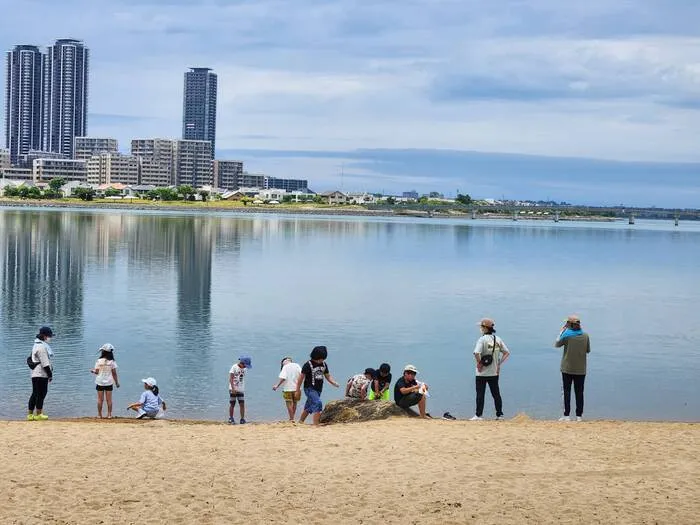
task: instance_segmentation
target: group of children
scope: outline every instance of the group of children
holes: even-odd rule
[[[112,394],[114,387],[120,388],[117,370],[118,366],[114,357],[114,347],[110,343],[106,343],[99,348],[100,355],[90,372],[96,376],[95,380],[97,395],[97,409],[99,418],[103,418],[103,406],[106,398],[108,420],[112,418]],[[127,409],[137,412],[137,419],[154,419],[163,417],[167,408],[164,400],[160,397],[156,379],[151,376],[141,380],[144,386],[144,390],[138,402],[128,405]]]
[[[272,386],[274,392],[281,388],[290,421],[294,422],[302,387],[307,398],[299,420],[303,424],[310,414],[314,424],[319,424],[322,407],[321,396],[325,379],[336,388],[340,386],[331,375],[326,361],[328,353],[326,346],[315,346],[311,352],[310,358],[303,366],[294,362],[292,357],[286,356],[281,360],[278,382]],[[99,348],[99,357],[90,372],[95,375],[98,417],[103,419],[103,407],[106,400],[107,407],[107,418],[111,420],[113,411],[112,394],[114,387],[119,388],[118,366],[114,357],[115,348],[107,342]],[[377,370],[369,368],[362,374],[350,378],[347,383],[346,396],[372,400],[376,399],[389,400],[392,377],[390,365],[383,362]],[[237,424],[233,413],[237,402],[239,406],[239,424],[245,424],[245,372],[253,367],[251,356],[242,355],[229,371],[228,389],[229,393],[229,424]],[[162,417],[166,409],[166,403],[160,396],[156,380],[151,377],[143,379],[144,391],[138,402],[128,405],[127,409],[136,411],[138,419]]]

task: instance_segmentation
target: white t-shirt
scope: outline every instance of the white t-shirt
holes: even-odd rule
[[[233,378],[229,375],[229,383],[228,387],[231,392],[231,382],[233,385],[233,390],[240,393],[244,393],[245,389],[244,374],[245,376],[246,367],[242,368],[238,366],[238,363],[235,363],[230,370],[228,374],[233,374]]]
[[[288,392],[296,391],[297,382],[301,374],[301,367],[299,364],[291,362],[293,363],[287,363],[281,370],[278,377],[284,380],[284,383],[282,383],[282,387],[283,391]]]
[[[118,367],[116,361],[111,360],[111,361],[104,358],[99,358],[95,364],[95,368],[98,372],[95,379],[95,384],[99,386],[110,386],[114,385],[114,379],[112,374],[112,370],[116,370]]]
[[[488,366],[482,367],[481,372],[476,368],[476,375],[490,377],[498,375],[498,362],[501,360],[503,352],[511,353],[502,339],[494,334],[487,334],[481,336],[477,341],[473,353],[483,355],[493,353],[493,362]],[[494,352],[494,336],[496,343],[496,349]]]
[[[31,378],[46,378],[49,376],[43,368],[47,366],[52,367],[50,360],[51,350],[48,344],[36,338],[32,349],[31,356],[34,363],[40,363],[31,370]]]

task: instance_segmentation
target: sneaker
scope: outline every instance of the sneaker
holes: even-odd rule
[[[246,424],[246,420],[243,418],[240,419],[240,424]]]
[[[571,421],[571,420],[570,416],[563,416],[559,418],[558,421],[562,422],[566,422]]]
[[[473,421],[482,421],[483,419],[482,417],[475,415],[473,417],[468,420]]]
[[[496,421],[504,421],[505,419],[503,415],[501,415],[496,417]]]
[[[34,416],[34,420],[39,421],[41,421],[49,419],[49,417],[45,414],[41,413],[43,414],[38,414]]]
[[[582,416],[577,416],[576,418],[576,422],[582,422],[583,420]]]
[[[231,417],[228,419],[228,423],[232,425],[233,425],[237,424],[235,423],[235,419]]]
[[[448,420],[455,420],[457,419],[448,412],[445,412],[443,415],[443,419]]]
[[[26,421],[34,421],[35,419],[33,412],[32,414],[28,414],[26,419],[28,420]]]

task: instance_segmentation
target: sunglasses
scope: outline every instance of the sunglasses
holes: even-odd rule
[[[406,374],[412,375],[416,375],[416,372],[412,371],[405,371]]]

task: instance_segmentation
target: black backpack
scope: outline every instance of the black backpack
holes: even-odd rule
[[[26,360],[27,364],[28,367],[33,370],[39,364],[38,362],[34,362],[32,358],[32,357],[31,353],[30,356],[28,356]]]

